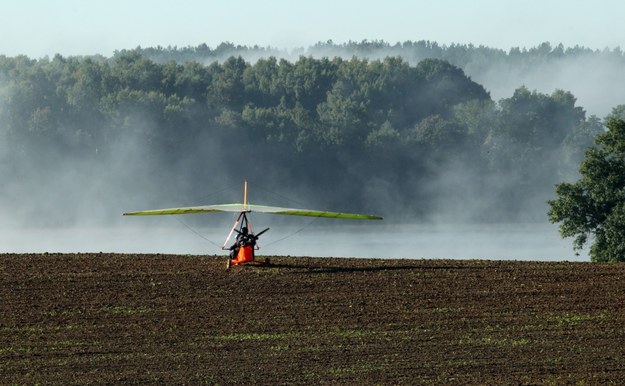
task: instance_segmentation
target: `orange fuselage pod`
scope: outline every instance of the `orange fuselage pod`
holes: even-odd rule
[[[253,246],[249,245],[245,245],[240,248],[235,259],[231,262],[234,264],[239,264],[254,261],[254,250]]]

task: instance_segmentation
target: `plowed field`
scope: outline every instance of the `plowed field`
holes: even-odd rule
[[[210,256],[89,254],[0,255],[0,384],[126,384],[149,383],[172,384],[220,384],[243,383],[276,384],[592,384],[621,383],[625,377],[625,264],[431,260],[389,260],[273,257],[271,267],[241,267],[225,270],[225,257]]]

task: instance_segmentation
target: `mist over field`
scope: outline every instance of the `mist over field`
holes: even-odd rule
[[[625,83],[625,68],[622,56],[617,51],[613,54],[608,52],[602,55],[583,54],[571,57],[564,56],[545,63],[541,63],[534,66],[528,64],[523,68],[512,68],[504,63],[483,69],[473,69],[468,65],[466,71],[473,79],[482,84],[490,91],[493,98],[497,100],[510,94],[520,83],[531,89],[546,93],[556,89],[564,89],[569,91],[577,97],[579,105],[585,109],[588,115],[593,114],[603,118],[610,113],[613,107],[622,104],[625,99],[625,92],[623,88],[613,86]]]
[[[252,218],[256,229],[272,228],[260,238],[258,256],[303,256],[332,257],[446,259],[478,259],[544,261],[588,261],[588,251],[582,251],[577,255],[573,250],[569,241],[561,239],[555,227],[548,224],[467,224],[460,225],[424,224],[404,224],[400,225],[374,224],[363,226],[327,223],[322,220],[311,225],[309,220],[293,220],[290,224],[275,226],[274,217],[257,215]],[[5,229],[0,235],[0,253],[72,253],[80,251],[126,253],[192,254],[227,255],[220,247],[225,240],[228,228],[232,225],[233,218],[227,215],[229,221],[214,217],[206,220],[204,225],[193,224],[190,231],[186,220],[184,225],[173,219],[164,219],[136,225],[141,219],[114,227],[98,228],[83,227],[67,228],[25,228]]]
[[[2,252],[82,251],[216,253],[234,219],[229,215],[135,218],[121,217],[124,211],[241,202],[244,178],[250,181],[250,203],[383,215],[384,222],[361,223],[252,215],[259,230],[270,225],[263,254],[422,258],[585,259],[587,255],[575,256],[568,240],[558,238],[556,225],[546,224],[547,200],[554,197],[554,183],[574,180],[584,151],[603,128],[602,119],[625,100],[625,91],[612,86],[625,79],[625,61],[620,51],[600,52],[540,47],[507,53],[482,47],[464,47],[465,59],[461,62],[457,47],[439,47],[428,42],[404,47],[320,44],[303,51],[305,58],[282,52],[289,60],[281,60],[274,50],[237,49],[241,57],[201,55],[201,50],[144,49],[118,53],[113,57],[31,59],[0,57],[0,225]]]

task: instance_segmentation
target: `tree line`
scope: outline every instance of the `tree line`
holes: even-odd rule
[[[483,221],[545,220],[545,203],[553,194],[554,183],[575,178],[579,162],[597,134],[604,131],[602,119],[588,116],[571,93],[560,89],[546,95],[521,86],[509,97],[494,101],[486,90],[449,61],[436,58],[423,59],[414,65],[399,57],[386,57],[380,60],[300,57],[294,61],[268,56],[251,63],[236,55],[206,64],[190,57],[188,61],[156,60],[149,48],[117,52],[113,57],[56,57],[39,59],[0,56],[0,157],[4,165],[0,170],[4,181],[18,181],[25,176],[37,178],[75,168],[81,181],[106,181],[107,192],[133,192],[131,186],[167,186],[144,193],[155,204],[174,194],[187,198],[206,190],[207,181],[243,179],[244,175],[291,194],[306,192],[308,204],[332,209],[382,211],[388,214],[423,220],[440,215]],[[5,197],[20,191],[5,184]]]
[[[410,63],[416,63],[426,58],[441,59],[462,68],[473,67],[491,67],[495,62],[518,66],[535,66],[546,61],[589,56],[598,58],[607,57],[614,59],[622,64],[625,62],[625,54],[620,47],[600,50],[581,46],[567,47],[560,43],[554,46],[548,42],[544,42],[534,47],[513,47],[507,50],[472,44],[458,44],[442,45],[434,41],[423,40],[398,42],[393,44],[382,40],[349,41],[345,43],[337,43],[330,40],[324,42],[319,42],[309,47],[287,50],[269,47],[238,45],[228,42],[224,42],[212,48],[204,43],[197,46],[176,47],[178,46],[136,48],[142,55],[158,63],[173,61],[180,63],[195,61],[202,63],[209,63],[215,61],[222,61],[232,56],[240,56],[253,63],[259,58],[275,57],[291,59],[303,56],[321,57],[366,58],[372,60],[388,57],[401,57]],[[124,54],[128,50],[120,50],[115,54]]]

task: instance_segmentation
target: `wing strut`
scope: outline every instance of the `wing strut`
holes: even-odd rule
[[[240,221],[242,216],[244,216],[245,212],[240,212],[234,224],[222,246],[222,250],[225,250],[228,242],[232,236]]]

